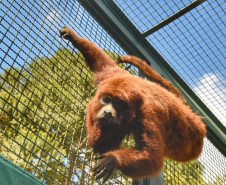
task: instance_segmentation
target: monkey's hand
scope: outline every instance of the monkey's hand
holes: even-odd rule
[[[75,35],[74,31],[69,28],[66,26],[65,25],[62,29],[61,31],[60,29],[60,37],[70,41],[72,41],[73,34],[74,35]]]
[[[112,173],[114,169],[118,167],[119,166],[117,158],[114,155],[110,154],[105,154],[98,157],[94,159],[98,159],[96,160],[101,159],[102,159],[102,160],[99,165],[95,167],[93,171],[95,173],[92,175],[97,176],[96,178],[97,180],[105,176],[103,183],[105,183],[108,179]]]

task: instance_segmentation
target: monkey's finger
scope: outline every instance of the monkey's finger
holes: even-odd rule
[[[101,162],[102,163],[98,165],[98,166],[93,169],[94,174],[92,175],[95,176],[103,170],[107,165],[105,163]]]
[[[93,175],[96,176],[102,169],[101,165],[103,164],[101,164],[97,166],[93,169],[94,174],[93,172]]]
[[[93,176],[95,176],[100,173],[101,174],[106,172],[104,171],[108,172],[109,170],[108,171],[109,165],[110,164],[106,161],[103,161],[99,166],[98,165],[96,169],[93,170],[95,170]]]
[[[130,65],[126,67],[125,70],[129,70],[131,67],[131,65]]]
[[[109,167],[106,167],[96,178],[96,180],[98,180],[105,176],[108,172],[107,168]]]
[[[105,176],[106,176],[103,182],[103,183],[106,182],[112,173],[114,169],[114,166],[112,165],[107,165],[103,170],[96,178],[97,180]]]
[[[68,33],[64,32],[60,32],[60,37],[68,40],[70,36]]]
[[[114,170],[110,170],[108,173],[108,175],[104,178],[103,183],[103,184],[108,180],[111,175],[113,171]]]

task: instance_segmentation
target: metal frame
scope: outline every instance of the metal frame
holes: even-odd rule
[[[108,1],[100,0],[96,1],[82,0],[78,0],[81,5],[99,22],[125,50],[129,54],[138,56],[146,61],[161,75],[172,82],[176,86],[177,86],[192,108],[197,111],[199,115],[205,118],[204,121],[207,126],[208,133],[207,138],[220,150],[225,157],[226,155],[226,131],[224,126],[206,106],[195,94],[190,88],[159,54],[147,41],[143,36],[132,24],[125,16],[113,1],[109,0]],[[198,1],[195,3],[200,3],[203,1]]]
[[[142,34],[143,37],[146,37],[158,30],[162,28],[168,24],[172,22],[183,15],[190,11],[199,5],[206,1],[207,0],[197,0],[193,2],[187,6],[171,16],[166,19],[150,29],[143,33]]]

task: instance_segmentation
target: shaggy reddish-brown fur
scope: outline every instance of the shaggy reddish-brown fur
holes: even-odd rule
[[[87,118],[86,122],[89,144],[95,151],[103,155],[97,159],[102,159],[100,165],[95,168],[95,175],[99,174],[97,178],[105,176],[109,177],[113,169],[117,168],[127,175],[134,179],[138,179],[155,175],[161,171],[163,164],[163,157],[167,157],[179,161],[184,162],[192,160],[198,157],[202,150],[203,143],[203,139],[206,134],[205,125],[197,114],[186,104],[179,91],[168,81],[159,75],[143,61],[135,57],[121,57],[119,61],[131,63],[140,68],[151,81],[144,80],[143,78],[132,75],[126,70],[117,67],[116,62],[90,41],[83,38],[79,38],[72,30],[65,26],[60,33],[63,38],[67,39],[82,52],[90,69],[96,74],[94,82],[98,85],[98,89],[95,95],[89,103],[87,109]],[[102,131],[98,126],[97,114],[101,107],[100,98],[107,95],[124,100],[128,105],[128,109],[122,111],[123,116],[118,127]],[[125,135],[133,133],[136,144],[135,148],[121,148],[120,145]]]
[[[135,66],[142,72],[145,77],[151,81],[159,84],[182,99],[186,102],[186,101],[182,95],[181,94],[179,90],[175,87],[174,87],[172,83],[161,76],[145,62],[142,60],[134,56],[122,56],[117,60],[118,64],[121,63],[127,63],[131,64]]]

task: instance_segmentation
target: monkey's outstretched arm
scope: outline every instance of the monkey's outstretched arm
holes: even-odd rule
[[[91,70],[96,73],[99,72],[106,70],[106,68],[112,67],[116,67],[117,66],[114,60],[113,60],[103,51],[93,43],[90,41],[86,39],[78,37],[73,30],[69,28],[66,26],[64,26],[60,33],[61,38],[63,38],[70,41],[76,48],[78,48],[85,58],[88,66],[89,66],[90,70]]]
[[[139,69],[145,76],[146,77],[151,81],[155,82],[159,84],[163,87],[165,88],[176,95],[176,96],[181,98],[185,101],[186,101],[183,97],[180,92],[172,83],[161,76],[152,68],[144,61],[134,56],[122,56],[118,58],[118,63],[128,63],[133,65]]]

